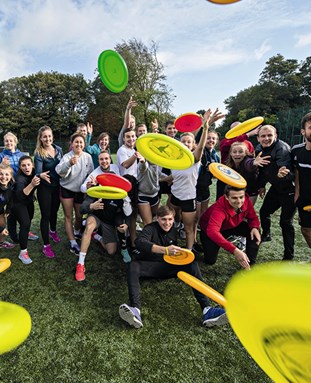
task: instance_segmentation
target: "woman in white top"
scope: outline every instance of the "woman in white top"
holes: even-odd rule
[[[195,163],[190,168],[183,170],[172,170],[172,175],[171,173],[173,183],[171,187],[171,203],[176,212],[181,211],[182,215],[182,219],[186,234],[186,247],[191,250],[195,240],[195,228],[196,206],[196,185],[199,173],[200,163],[207,136],[207,132],[210,124],[211,116],[211,111],[209,108],[205,113],[202,119],[203,128],[201,137],[197,147],[195,141],[195,136],[191,133],[184,133],[181,135],[180,142],[193,152]]]
[[[70,251],[79,256],[80,249],[76,239],[81,239],[82,235],[80,232],[82,221],[82,217],[80,211],[80,207],[84,199],[84,195],[80,190],[81,185],[94,168],[92,158],[90,154],[84,152],[85,144],[85,138],[81,133],[77,132],[72,135],[70,140],[71,148],[70,152],[63,156],[59,164],[55,168],[60,177],[60,197],[64,212],[65,222],[65,228],[70,244]],[[73,208],[74,210],[75,214],[74,231],[73,229]]]

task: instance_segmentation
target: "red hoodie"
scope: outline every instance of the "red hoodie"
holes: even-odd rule
[[[202,214],[200,221],[201,228],[210,239],[228,252],[233,253],[236,247],[222,236],[221,231],[232,229],[241,224],[243,220],[247,220],[250,230],[254,228],[260,229],[260,225],[259,220],[252,204],[247,194],[246,193],[244,203],[237,213],[226,199],[224,195],[221,197]]]

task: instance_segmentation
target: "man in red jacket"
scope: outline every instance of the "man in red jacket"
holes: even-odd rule
[[[211,265],[216,262],[220,246],[221,247],[235,256],[239,264],[245,269],[250,269],[250,265],[255,263],[261,238],[260,233],[260,223],[253,206],[247,194],[245,194],[245,189],[240,189],[227,185],[225,188],[225,194],[221,197],[212,205],[211,205],[201,217],[200,222],[201,230],[200,234],[202,246],[204,250],[204,254],[205,262]],[[232,243],[226,239],[232,235],[236,235],[246,237],[246,252],[239,249]]]

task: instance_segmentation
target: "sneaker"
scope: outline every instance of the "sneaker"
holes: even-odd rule
[[[74,233],[74,238],[77,240],[81,240],[82,238],[82,233],[80,232],[75,234]]]
[[[272,240],[270,233],[265,234],[263,233],[261,237],[261,242],[268,242]]]
[[[203,253],[204,251],[202,247],[198,242],[194,242],[193,246],[193,250],[194,250],[198,253]]]
[[[18,258],[21,260],[23,264],[28,264],[32,263],[32,261],[28,254],[28,250],[27,252],[20,252]]]
[[[136,231],[140,231],[138,232],[142,231],[142,229],[139,223],[137,221],[136,226]]]
[[[234,244],[239,241],[240,241],[242,237],[241,236],[231,235],[228,237],[227,236],[227,240],[233,244]]]
[[[32,240],[33,241],[38,240],[39,236],[38,238],[38,235],[33,234],[35,233],[29,232],[28,235],[28,240]]]
[[[0,243],[0,248],[9,249],[11,249],[15,247],[15,244],[11,243],[7,241],[4,241]]]
[[[78,256],[79,256],[80,250],[80,249],[79,245],[73,245],[71,246],[70,244],[70,252]]]
[[[137,309],[138,308],[128,306],[127,304],[122,304],[119,308],[119,314],[121,318],[122,319],[127,322],[130,326],[135,328],[139,328],[143,327],[143,323],[142,323],[140,315]]]
[[[82,281],[85,280],[85,266],[81,264],[78,263],[76,267],[75,279],[78,281]]]
[[[55,257],[55,254],[52,249],[50,244],[49,244],[45,246],[43,246],[42,251],[42,252],[46,257],[51,258]]]
[[[58,234],[57,231],[53,232],[50,229],[49,233],[49,237],[56,243],[58,243],[62,240],[61,239]]]
[[[242,251],[245,252],[246,248],[246,244],[243,243],[245,242],[239,241],[237,242],[235,242],[235,244],[236,248],[237,248]]]
[[[216,308],[210,307],[203,316],[203,325],[207,327],[211,327],[216,326],[223,325],[228,323],[228,319],[225,310],[220,308]]]
[[[123,260],[126,264],[127,263],[131,262],[131,258],[127,249],[121,249],[121,254],[123,258]]]

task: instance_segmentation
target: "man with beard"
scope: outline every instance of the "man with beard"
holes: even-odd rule
[[[311,111],[302,118],[301,127],[301,134],[305,137],[305,142],[294,146],[292,150],[291,154],[295,169],[295,203],[298,208],[299,218],[299,223],[301,226],[301,231],[309,247],[311,248],[311,182],[310,183],[311,175]],[[306,205],[310,207],[308,210],[303,210]]]

